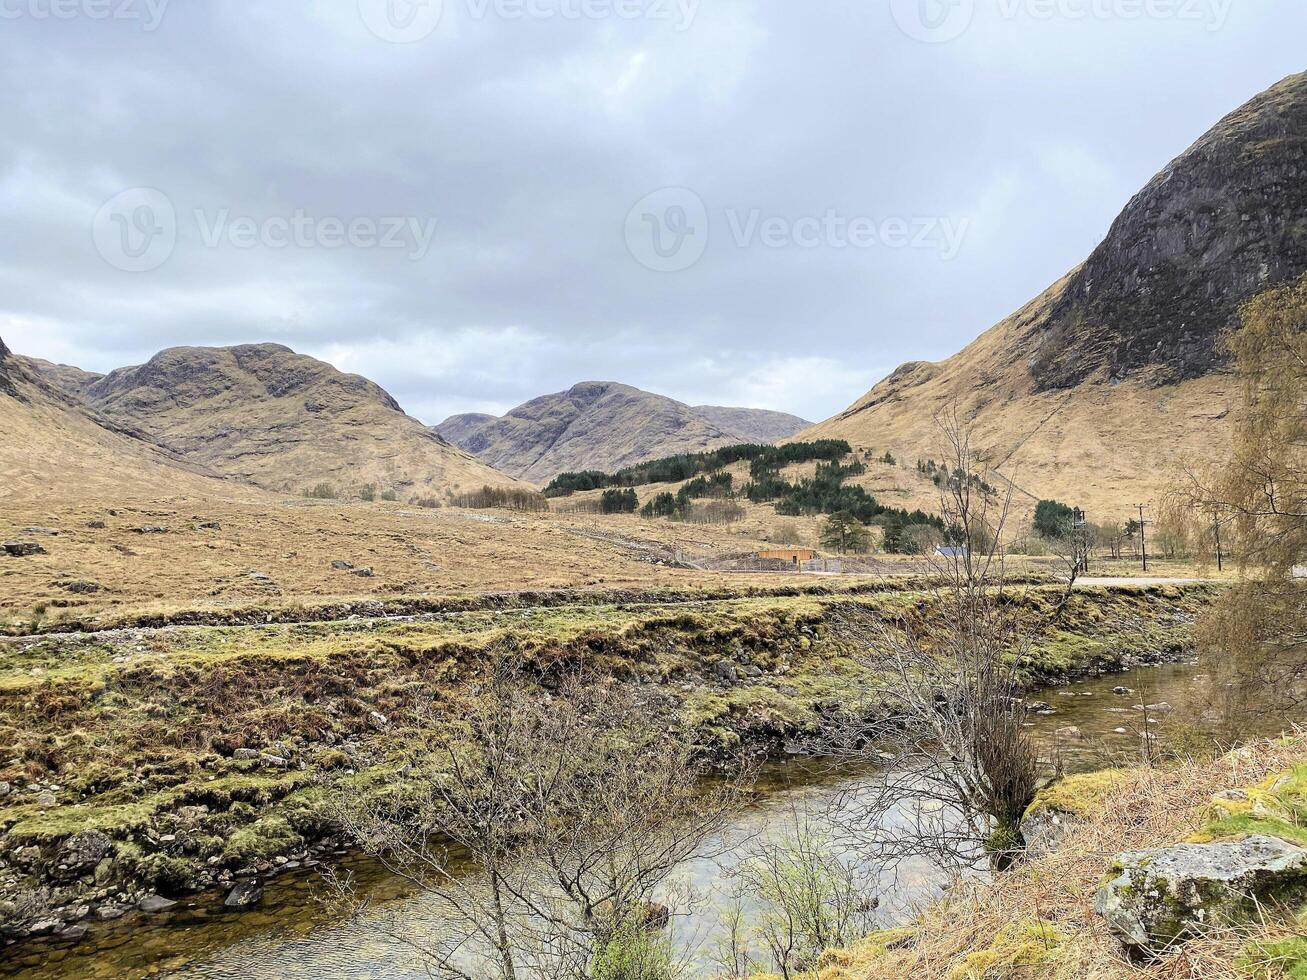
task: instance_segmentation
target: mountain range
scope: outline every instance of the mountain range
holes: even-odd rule
[[[561,472],[587,470],[610,471],[644,461],[687,452],[696,452],[736,443],[775,442],[794,435],[811,424],[795,416],[767,410],[690,405],[659,395],[614,382],[583,382],[567,390],[530,400],[501,417],[480,414],[451,416],[435,428],[440,435],[502,471],[532,483],[545,484]]]

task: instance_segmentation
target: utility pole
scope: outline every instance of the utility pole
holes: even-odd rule
[[[1145,504],[1138,504],[1141,545],[1141,550],[1143,566],[1143,571],[1146,573],[1148,569],[1147,562],[1146,539],[1146,524],[1149,523],[1144,516],[1144,512]]]
[[[1219,515],[1214,515],[1213,519],[1216,550],[1216,555],[1218,563],[1218,572],[1223,571],[1223,560],[1220,533],[1220,527],[1221,527]]]

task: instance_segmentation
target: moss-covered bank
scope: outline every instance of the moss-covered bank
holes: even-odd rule
[[[65,925],[71,908],[115,910],[151,892],[174,895],[313,859],[309,848],[334,832],[323,805],[340,779],[377,786],[395,782],[389,762],[399,747],[439,739],[440,731],[414,723],[416,706],[435,703],[438,718],[461,714],[487,659],[506,653],[525,659],[546,691],[564,674],[583,673],[594,683],[639,684],[669,723],[711,755],[746,745],[768,748],[817,731],[831,714],[877,707],[850,703],[849,689],[872,690],[859,646],[865,620],[908,614],[930,623],[929,595],[901,589],[864,593],[798,593],[466,611],[413,621],[274,624],[247,628],[198,626],[79,636],[58,635],[0,645],[0,744],[12,747],[0,761],[0,920],[14,934],[42,921]],[[1195,616],[1214,594],[1209,587],[1164,587],[1078,590],[1057,627],[1043,629],[1027,666],[1032,682],[1168,659],[1190,647]],[[1034,623],[1042,623],[1057,599],[1055,587],[1031,587],[1020,600]]]

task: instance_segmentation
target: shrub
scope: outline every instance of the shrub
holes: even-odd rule
[[[381,492],[380,496],[380,500],[394,502],[399,500],[398,492],[393,489],[388,489]]]
[[[337,490],[329,483],[323,482],[303,491],[303,497],[311,499],[337,499],[338,495]]]

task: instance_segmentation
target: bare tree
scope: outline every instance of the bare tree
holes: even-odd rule
[[[1027,709],[1021,695],[1020,665],[1028,649],[1028,632],[1003,562],[1002,537],[1011,501],[969,478],[979,464],[967,431],[956,410],[938,419],[950,472],[940,504],[952,548],[943,549],[930,559],[934,582],[923,601],[888,621],[878,618],[867,625],[864,640],[870,687],[863,700],[887,702],[890,716],[877,722],[855,721],[840,733],[836,749],[874,760],[890,749],[897,758],[879,781],[850,800],[851,828],[872,857],[887,861],[922,855],[971,865],[987,852],[1002,866],[1022,844],[1020,822],[1037,786],[1038,753],[1025,725]]]
[[[870,894],[867,876],[839,855],[833,836],[800,807],[793,807],[783,831],[756,838],[742,845],[741,862],[732,870],[733,888],[725,908],[726,937],[717,951],[718,962],[732,976],[744,976],[767,964],[786,980],[812,968],[823,951],[852,943],[872,928],[876,901]],[[753,942],[760,943],[766,955],[762,963],[752,951]],[[751,917],[743,913],[746,904],[755,911]]]
[[[665,926],[671,911],[653,900],[674,870],[699,851],[739,805],[751,773],[747,766],[705,788],[690,750],[656,723],[654,711],[623,689],[597,678],[589,685],[571,681],[551,696],[514,660],[495,664],[465,717],[453,721],[426,714],[419,730],[447,732],[434,752],[422,746],[407,753],[393,794],[357,789],[338,796],[335,815],[359,844],[431,897],[442,926],[427,930],[409,918],[380,926],[415,951],[433,975],[452,980],[492,977],[513,980],[523,976],[586,977],[604,964],[632,961],[648,965],[663,953],[643,937]],[[333,883],[337,901],[362,912],[346,880]]]

